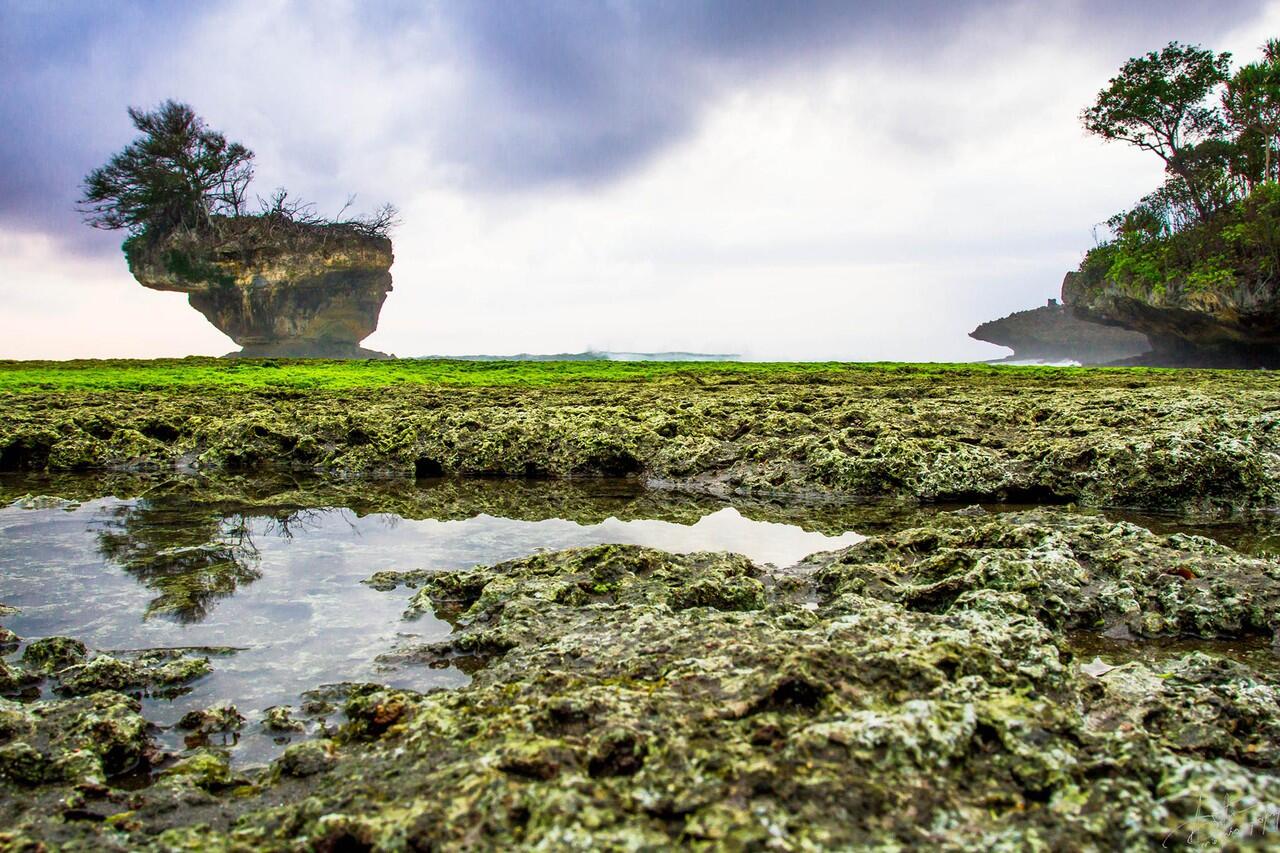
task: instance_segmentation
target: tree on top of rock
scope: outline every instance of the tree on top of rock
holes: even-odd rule
[[[215,237],[218,243],[234,242],[250,232],[304,234],[317,228],[334,229],[363,236],[384,237],[399,223],[397,209],[386,204],[370,216],[332,219],[315,214],[314,205],[290,199],[284,189],[278,189],[267,199],[259,198],[259,211],[246,211],[246,195],[253,176],[253,152],[239,142],[229,142],[223,134],[208,127],[189,105],[170,100],[151,111],[130,107],[128,113],[140,136],[86,176],[79,208],[88,223],[97,228],[128,231],[132,238],[159,238],[182,228]]]
[[[169,99],[152,112],[130,107],[128,113],[140,136],[85,178],[81,210],[91,226],[107,229],[123,229],[135,234],[150,230],[163,233],[179,226],[201,227],[214,215],[237,215],[243,212],[245,193],[253,175],[253,154],[248,148],[209,128],[190,106]]]
[[[1165,48],[1128,60],[1081,116],[1085,129],[1105,139],[1123,141],[1161,157],[1172,180],[1166,190],[1203,219],[1228,199],[1223,197],[1217,178],[1223,173],[1224,151],[1221,139],[1228,129],[1221,114],[1209,101],[1210,93],[1228,80],[1230,54],[1172,42]]]

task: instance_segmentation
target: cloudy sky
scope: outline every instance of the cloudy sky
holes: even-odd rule
[[[1126,58],[1178,38],[1252,58],[1266,37],[1280,35],[1280,3],[1086,0],[1064,2],[670,0],[381,2],[0,0],[0,358],[216,355],[236,348],[175,294],[147,291],[130,278],[119,250],[120,236],[81,225],[74,208],[81,177],[134,137],[124,109],[173,98],[189,102],[214,126],[255,150],[259,193],[283,185],[333,214],[351,192],[365,210],[391,200],[403,211],[395,242],[394,288],[368,346],[401,355],[578,351],[593,348],[741,353],[750,358],[960,360],[1000,357],[1007,352],[965,337],[981,321],[1044,303],[1094,240],[1093,226],[1153,188],[1161,176],[1151,157],[1086,137],[1076,117]]]

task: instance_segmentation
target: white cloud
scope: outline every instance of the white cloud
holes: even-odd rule
[[[368,346],[403,355],[574,351],[586,348],[739,352],[755,358],[968,359],[1000,357],[1004,351],[965,337],[977,323],[1056,297],[1062,276],[1091,244],[1091,226],[1148,192],[1160,179],[1159,164],[1134,151],[1085,137],[1076,117],[1128,53],[1026,6],[983,14],[921,58],[870,51],[801,64],[724,89],[703,111],[693,132],[615,182],[586,187],[567,184],[507,193],[477,190],[436,142],[446,123],[486,106],[470,103],[446,32],[428,22],[377,47],[349,25],[357,7],[328,6],[301,19],[284,3],[240,3],[203,22],[192,56],[224,55],[217,68],[173,54],[135,69],[129,101],[143,104],[180,92],[220,126],[258,151],[261,186],[283,183],[333,209],[350,187],[368,207],[388,196],[401,207],[405,224],[396,237],[395,286]],[[46,238],[0,233],[0,357],[220,354],[234,347],[176,295],[147,292],[128,277],[122,256],[94,262],[64,255]],[[1215,45],[1248,57],[1268,34],[1280,32],[1276,5],[1262,18]],[[406,97],[421,109],[421,120],[405,114]]]

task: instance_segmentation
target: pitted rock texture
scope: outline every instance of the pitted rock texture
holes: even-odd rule
[[[292,745],[270,768],[236,778],[217,755],[197,751],[143,790],[70,786],[77,776],[54,772],[2,779],[3,842],[108,849],[781,849],[1154,849],[1242,843],[1244,829],[1280,796],[1280,695],[1274,678],[1227,659],[1193,651],[1162,663],[1083,667],[1055,629],[1063,612],[1092,612],[1095,587],[1152,584],[1152,577],[1124,567],[1224,564],[1237,588],[1270,588],[1274,563],[1057,510],[1017,516],[958,514],[778,572],[730,554],[673,555],[629,545],[576,549],[424,578],[409,610],[430,608],[456,625],[448,642],[421,647],[421,662],[473,655],[483,658],[470,686],[427,695],[369,684],[351,685],[342,698],[347,723],[329,738]],[[886,581],[894,554],[904,589],[921,586],[922,563],[965,552],[985,571],[962,571],[964,591],[925,608],[889,583],[861,583],[868,564]],[[2,704],[12,767],[41,748],[39,716],[50,707]],[[1231,608],[1231,590],[1210,585],[1199,595],[1158,599],[1186,612]],[[1028,564],[1042,563],[1051,591],[1035,599],[1025,581]],[[1217,633],[1248,633],[1253,623],[1218,620]]]

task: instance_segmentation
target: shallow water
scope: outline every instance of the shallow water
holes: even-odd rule
[[[213,671],[175,699],[144,698],[146,717],[170,728],[187,710],[232,702],[250,721],[234,739],[233,755],[240,764],[267,761],[284,746],[259,726],[263,710],[278,704],[298,706],[303,692],[331,682],[368,681],[422,690],[460,686],[469,679],[460,669],[378,664],[377,657],[402,645],[443,640],[450,626],[428,615],[406,622],[401,615],[410,591],[378,592],[360,582],[379,570],[456,570],[552,550],[609,543],[638,544],[675,552],[733,550],[762,563],[787,566],[812,553],[844,547],[935,510],[870,504],[810,503],[783,500],[730,502],[642,490],[634,480],[565,483],[500,481],[368,482],[297,480],[175,480],[120,477],[0,476],[0,602],[20,609],[3,623],[27,640],[56,635],[74,636],[99,651],[184,647],[233,647],[212,659]],[[1160,530],[1200,533],[1247,550],[1267,549],[1277,541],[1272,521],[1190,524],[1184,519],[1111,514]],[[182,749],[182,734],[167,727],[160,740],[169,749]]]
[[[411,518],[384,511],[362,515],[343,507],[276,508],[214,506],[154,493],[151,497],[82,500],[19,499],[0,509],[0,602],[20,609],[4,623],[27,640],[56,635],[72,636],[101,651],[170,647],[233,647],[235,652],[212,658],[214,671],[175,700],[145,699],[147,718],[171,726],[187,711],[229,700],[251,721],[238,738],[237,758],[262,761],[282,747],[252,722],[274,704],[298,705],[301,692],[331,682],[372,681],[419,690],[463,685],[468,677],[457,669],[380,668],[374,658],[402,643],[443,640],[450,626],[429,616],[406,622],[401,618],[408,592],[378,592],[359,582],[378,570],[461,569],[551,550],[610,543],[647,545],[669,551],[736,550],[758,561],[788,565],[815,551],[845,547],[864,538],[853,532],[829,535],[786,523],[751,520],[729,505],[716,508],[693,520],[607,517],[588,523],[563,518],[515,519],[480,513],[455,519]],[[170,732],[167,746],[178,747],[181,738]]]

